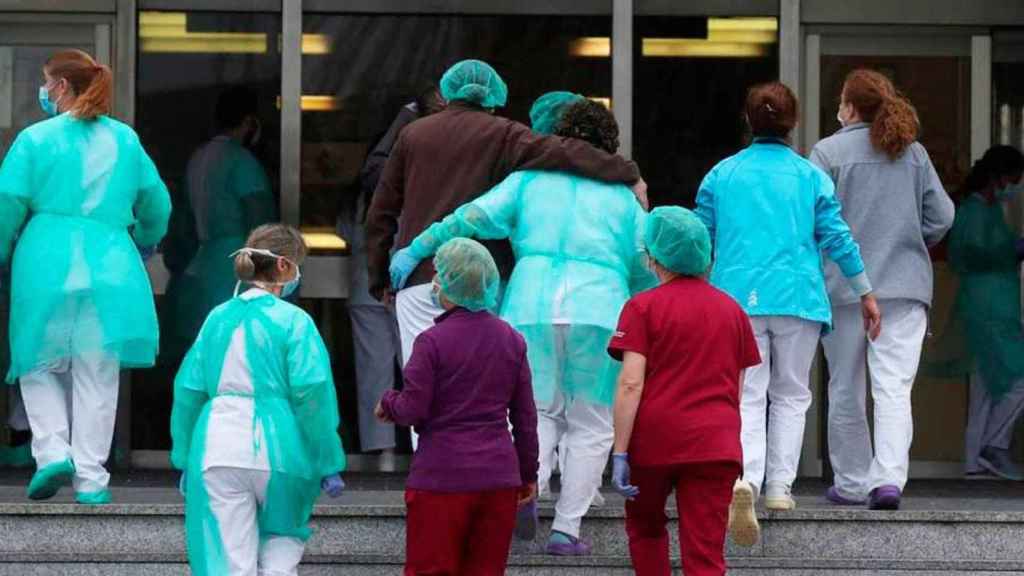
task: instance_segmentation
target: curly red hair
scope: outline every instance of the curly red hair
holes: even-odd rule
[[[915,109],[910,101],[898,91],[887,77],[877,71],[866,69],[859,69],[851,72],[845,79],[842,94],[842,102],[851,104],[863,121],[871,123],[870,134],[872,143],[876,149],[883,151],[892,159],[899,157],[917,139],[919,131],[919,120]]]

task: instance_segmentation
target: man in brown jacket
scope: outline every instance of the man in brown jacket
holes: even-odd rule
[[[403,129],[385,167],[367,217],[367,242],[370,291],[379,300],[389,300],[392,289],[389,274],[391,248],[403,248],[431,224],[442,219],[463,204],[478,197],[517,170],[561,170],[604,181],[625,183],[632,186],[641,203],[646,203],[646,188],[634,163],[599,150],[581,140],[538,135],[522,124],[493,115],[493,109],[505,105],[508,90],[498,74],[487,63],[470,60],[456,64],[446,72],[441,81],[441,93],[449,103],[447,110],[413,122]],[[413,342],[419,333],[433,325],[433,319],[444,311],[431,300],[432,262],[424,261],[413,272],[404,289],[397,293],[396,304],[404,365],[411,354]],[[514,260],[509,243],[504,241],[485,243],[495,259],[503,278],[512,270]]]

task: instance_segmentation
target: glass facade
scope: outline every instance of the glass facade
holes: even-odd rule
[[[779,75],[777,18],[731,18],[644,16],[634,19],[634,141],[633,154],[649,186],[652,205],[675,204],[693,207],[698,187],[705,174],[719,161],[735,153],[750,141],[743,113],[746,90],[755,84],[777,79]]]
[[[525,13],[541,3],[474,5],[469,15],[458,2],[433,2],[424,14],[416,3],[391,2],[379,12],[344,13],[327,3],[308,2],[301,18],[301,86],[282,86],[282,69],[287,67],[281,3],[254,0],[246,11],[242,2],[182,2],[182,10],[166,10],[173,2],[139,0],[134,71],[121,58],[123,19],[107,14],[107,37],[80,14],[64,23],[26,23],[26,13],[0,25],[0,159],[19,130],[43,117],[36,102],[39,66],[51,52],[67,46],[107,55],[124,95],[133,84],[134,124],[173,194],[176,207],[189,206],[189,164],[199,149],[225,131],[217,124],[217,102],[229,89],[241,87],[255,96],[259,138],[243,130],[241,140],[264,174],[270,207],[298,206],[293,223],[322,241],[312,254],[342,265],[308,265],[306,281],[343,285],[354,266],[338,218],[352,212],[360,191],[359,173],[368,153],[402,108],[457,59],[481,58],[495,65],[510,87],[509,105],[497,113],[525,123],[532,100],[548,90],[569,89],[613,107],[612,3],[603,15]],[[647,181],[653,203],[692,206],[699,183],[708,169],[749,142],[741,106],[749,86],[780,77],[780,20],[753,2],[734,2],[735,14],[699,15],[698,8],[637,1],[633,24],[631,136],[632,154]],[[837,128],[834,116],[842,76],[855,66],[872,66],[890,75],[915,103],[922,119],[922,139],[947,187],[954,192],[971,164],[971,57],[936,49],[912,56],[872,55],[873,46],[863,45],[848,54],[820,53],[820,109],[804,111],[804,119],[814,116],[824,136]],[[1024,33],[1001,24],[986,31],[978,27],[958,35],[989,35],[992,40],[992,142],[1024,146]],[[334,356],[348,449],[359,446],[349,306],[354,302],[345,288],[335,296],[299,301],[314,315]],[[164,346],[159,367],[131,373],[132,448],[166,449],[171,380],[177,367],[173,346]],[[954,461],[961,448],[949,440],[948,423],[962,417],[964,395],[961,382],[932,382],[917,387],[913,402],[921,415],[913,453],[917,460]],[[172,234],[150,266],[162,319],[176,316],[170,285],[191,266],[202,232],[172,227]],[[938,336],[954,291],[941,249],[935,253],[937,283],[931,330]],[[801,22],[800,35],[849,36],[856,21],[842,27],[822,24]],[[301,91],[301,122],[282,121],[281,108],[293,90]],[[1008,216],[1020,231],[1024,206],[1018,198]],[[371,4],[354,2],[344,10],[376,10]],[[796,62],[805,69],[805,45],[801,42]],[[886,33],[863,27],[865,40]],[[282,151],[300,154],[282,165]],[[311,4],[333,13],[312,12]],[[297,173],[298,187],[286,177]],[[0,316],[7,301],[0,297]]]
[[[354,206],[359,188],[358,174],[370,148],[384,133],[400,110],[428,85],[437,83],[446,69],[459,60],[473,58],[484,60],[495,67],[509,86],[509,103],[497,113],[528,124],[528,111],[534,99],[549,90],[569,90],[610,102],[611,84],[611,60],[582,57],[574,48],[582,38],[610,36],[611,17],[573,17],[406,15],[329,15],[307,14],[303,17],[303,58],[301,223],[304,229],[333,227],[340,211]]]
[[[132,408],[132,442],[135,449],[168,449],[172,381],[180,361],[210,308],[230,298],[235,284],[233,267],[228,255],[243,244],[246,234],[256,225],[278,219],[280,155],[281,19],[279,14],[195,12],[140,12],[138,26],[138,72],[136,78],[136,128],[171,192],[174,209],[169,232],[150,268],[165,272],[166,284],[157,287],[161,332],[161,353],[157,367],[133,373]]]

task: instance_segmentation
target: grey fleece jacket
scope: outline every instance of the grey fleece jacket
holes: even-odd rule
[[[940,242],[953,224],[955,207],[943,187],[924,147],[918,142],[911,144],[898,159],[892,160],[883,152],[875,149],[870,140],[870,124],[858,123],[846,127],[815,145],[809,159],[830,175],[836,186],[836,195],[842,206],[842,214],[860,247],[866,270],[878,299],[908,299],[931,306],[933,292],[933,270],[927,248]],[[842,274],[833,262],[827,260],[825,268],[827,288],[834,307],[858,303],[860,299],[852,292]]]

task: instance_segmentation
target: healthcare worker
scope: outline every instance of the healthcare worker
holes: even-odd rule
[[[193,342],[209,312],[216,306],[232,297],[236,281],[228,255],[242,247],[248,234],[259,225],[277,220],[277,208],[269,179],[261,164],[249,149],[260,138],[257,95],[247,88],[236,85],[222,93],[216,102],[215,115],[218,134],[194,152],[188,163],[182,205],[176,206],[165,248],[165,261],[185,260],[173,268],[161,314],[164,336],[161,354],[173,362],[178,362]]]
[[[430,575],[464,575],[495,576],[504,575],[518,508],[535,500],[537,488],[537,413],[533,398],[526,342],[514,328],[488,311],[498,303],[499,275],[494,260],[482,245],[471,239],[455,238],[440,247],[433,262],[438,274],[432,283],[433,297],[446,312],[437,319],[434,327],[423,332],[415,342],[413,354],[405,368],[403,391],[387,391],[376,410],[382,420],[416,428],[421,438],[407,481],[405,500],[407,508],[405,576]]]
[[[822,339],[830,376],[828,392],[828,446],[836,481],[825,493],[830,502],[841,505],[868,503],[874,509],[897,509],[907,478],[913,430],[911,394],[920,359],[933,292],[933,271],[928,249],[940,241],[953,222],[953,207],[923,146],[915,140],[920,129],[914,108],[881,73],[863,69],[851,72],[845,81],[837,117],[844,128],[815,145],[809,159],[831,177],[843,216],[860,248],[887,328],[874,342],[864,338],[860,293],[846,285],[844,270],[829,261],[825,270],[834,330]],[[866,415],[867,382],[870,375],[874,417],[873,442]]]
[[[679,517],[678,528],[683,572],[688,576],[723,576],[725,572],[724,543],[728,523],[736,541],[747,546],[756,543],[759,533],[750,487],[737,482],[742,466],[739,406],[743,371],[762,362],[749,318],[731,297],[708,284],[704,277],[711,263],[711,243],[708,231],[694,213],[680,207],[660,207],[650,213],[644,243],[661,286],[634,297],[625,305],[607,352],[623,362],[614,404],[615,430],[612,483],[626,499],[626,529],[634,568],[637,576],[668,576],[671,572],[665,500],[675,490]]]
[[[301,309],[283,300],[297,289],[306,248],[300,233],[291,227],[275,224],[259,226],[233,258],[237,281],[253,287],[212,311],[176,377],[171,422],[173,467],[184,471],[181,484],[185,500],[185,524],[188,556],[193,575],[202,576],[294,576],[311,532],[307,522],[321,489],[333,497],[339,496],[344,486],[340,476],[347,462],[338,433],[338,406],[328,353],[312,319]]]
[[[970,403],[965,443],[966,472],[971,475],[989,472],[1011,480],[1024,480],[1024,472],[1012,459],[1009,450],[1017,423],[1024,408],[1024,341],[1021,324],[1019,263],[1021,259],[1019,242],[1006,222],[1003,207],[1020,189],[1024,164],[1024,158],[1018,150],[1010,146],[994,146],[974,165],[963,187],[965,198],[960,205],[950,235],[949,250],[950,262],[960,281],[955,307],[956,324],[966,336],[967,367],[970,374]]]
[[[39,105],[51,118],[26,128],[18,136],[0,167],[0,265],[9,261],[14,237],[22,230],[14,248],[12,268],[9,384],[18,379],[33,437],[32,450],[38,468],[27,490],[31,499],[49,498],[72,478],[79,503],[94,504],[110,502],[109,475],[104,467],[113,436],[120,369],[153,366],[158,346],[158,332],[152,290],[137,247],[154,247],[165,234],[170,210],[169,194],[132,128],[109,117],[114,80],[110,70],[77,49],[55,53],[44,66]]]
[[[448,105],[445,110],[414,122],[402,130],[382,174],[367,217],[366,234],[370,291],[380,301],[390,300],[394,294],[404,364],[411,354],[413,342],[419,333],[433,325],[433,319],[444,311],[431,303],[430,284],[433,273],[429,259],[419,264],[404,287],[392,286],[389,271],[392,248],[403,248],[428,227],[495,186],[516,170],[537,169],[562,170],[604,181],[631,184],[646,202],[646,187],[635,164],[611,153],[597,149],[582,140],[540,135],[520,124],[495,115],[494,110],[507,104],[508,88],[496,71],[483,61],[468,60],[452,65],[441,78],[440,90]],[[515,260],[507,242],[485,242],[495,258],[500,273],[506,278]]]
[[[462,207],[415,238],[409,247],[395,254],[392,283],[400,288],[421,260],[428,258],[445,242],[453,237],[510,238],[517,258],[501,307],[501,316],[525,337],[533,376],[534,397],[539,408],[540,466],[538,485],[547,487],[559,445],[564,439],[560,492],[547,552],[554,555],[589,555],[591,547],[579,538],[581,522],[601,484],[612,441],[612,404],[618,365],[604,352],[620,310],[630,295],[655,285],[643,255],[644,211],[628,188],[558,172],[516,171],[488,193]],[[618,148],[618,126],[606,107],[567,92],[541,98],[534,108],[534,128],[539,131],[554,130],[556,135],[582,139],[610,153]],[[521,535],[531,537],[533,530],[521,525]]]
[[[697,213],[710,232],[715,249],[711,283],[733,296],[750,316],[762,363],[746,371],[741,407],[744,478],[758,495],[764,486],[765,504],[771,510],[790,510],[796,506],[789,492],[795,479],[803,441],[806,412],[811,403],[810,370],[821,333],[830,328],[831,312],[822,269],[822,252],[838,264],[861,303],[864,325],[873,338],[880,330],[880,316],[858,248],[840,214],[840,208],[829,176],[797,154],[787,140],[798,119],[798,101],[789,88],[778,82],[752,86],[746,98],[745,111],[754,139],[749,147],[715,166],[704,178],[697,196]]]

